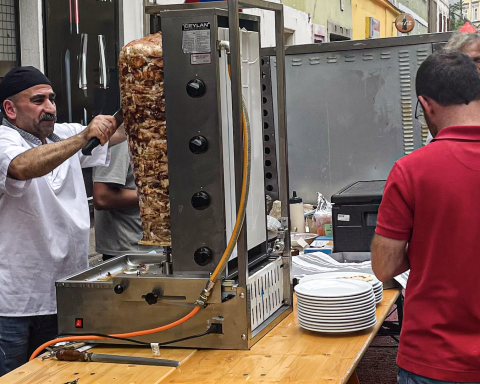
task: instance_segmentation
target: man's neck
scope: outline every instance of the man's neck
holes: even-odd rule
[[[441,118],[441,124],[438,124],[438,131],[444,128],[451,126],[480,126],[480,101],[471,101],[468,105],[462,104],[448,107],[443,110]]]
[[[46,144],[46,138],[44,137],[40,137],[37,132],[32,132],[29,130],[19,126],[16,121],[17,120],[11,120],[6,117],[4,117],[9,123],[22,130],[30,134],[39,139],[42,143],[42,144]]]
[[[3,119],[4,123],[2,124],[10,125],[11,127],[16,129],[16,130],[25,132],[26,137],[28,141],[32,142],[36,141],[29,140],[28,137],[33,137],[31,138],[38,139],[42,144],[46,144],[46,138],[40,138],[38,134],[31,132],[30,131],[18,126],[17,122],[13,120],[11,120],[4,116]],[[61,140],[57,137],[55,137],[54,141],[58,141]],[[22,133],[20,135],[24,136]]]

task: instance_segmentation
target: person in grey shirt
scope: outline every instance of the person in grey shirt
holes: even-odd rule
[[[139,203],[128,151],[128,144],[125,142],[112,148],[110,165],[106,167],[96,167],[93,171],[93,199],[95,210],[95,230],[96,252],[103,254],[103,260],[129,253],[140,253],[149,252],[158,248],[139,245],[138,242],[142,237]]]

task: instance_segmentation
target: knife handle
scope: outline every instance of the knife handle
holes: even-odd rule
[[[57,351],[55,355],[58,361],[81,361],[85,362],[88,361],[88,355],[86,352],[82,352],[74,350],[61,349]]]
[[[82,154],[86,156],[91,156],[93,150],[99,145],[100,145],[100,139],[97,138],[97,137],[93,137],[95,138],[90,139],[88,143],[84,146],[82,150]]]

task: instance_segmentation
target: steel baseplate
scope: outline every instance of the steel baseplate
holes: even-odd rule
[[[162,275],[161,266],[164,256],[156,255],[126,255],[118,257],[96,267],[57,282],[58,320],[59,334],[85,334],[92,333],[115,334],[155,328],[168,324],[185,316],[194,308],[194,303],[208,280],[206,276],[192,275],[188,276]],[[248,349],[280,321],[292,311],[291,306],[285,305],[280,298],[283,292],[282,258],[278,257],[271,260],[265,261],[251,277],[248,290],[242,289],[234,281],[218,282],[213,289],[208,305],[183,324],[166,331],[133,338],[139,341],[161,343],[202,333],[213,323],[221,325],[222,334],[211,334],[201,337],[176,343],[171,345],[177,347],[229,349]],[[252,302],[261,314],[253,323],[251,318]],[[126,343],[119,340],[107,339],[94,342],[107,343]],[[257,294],[253,293],[253,286],[261,287]],[[83,327],[78,329],[79,319]],[[152,303],[152,297],[156,297],[156,302]],[[139,273],[132,273],[135,268]]]

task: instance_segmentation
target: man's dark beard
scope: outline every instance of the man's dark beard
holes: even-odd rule
[[[39,122],[46,121],[56,121],[57,118],[55,114],[51,114],[47,113],[41,116]]]

